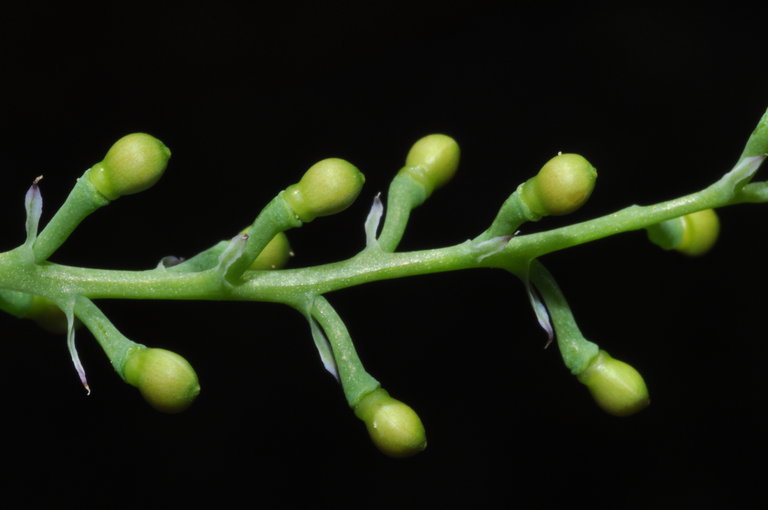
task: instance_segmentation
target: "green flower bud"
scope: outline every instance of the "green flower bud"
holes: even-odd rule
[[[460,156],[460,150],[458,144],[452,137],[442,134],[431,134],[420,139],[411,148],[406,158],[405,167],[399,171],[408,174],[424,186],[428,198],[434,190],[444,185],[452,179],[458,167]]]
[[[583,157],[577,154],[559,154],[547,162],[541,169],[537,175],[524,183],[522,190],[522,198],[526,205],[536,214],[543,216],[568,214],[580,208],[587,200],[593,191],[597,174],[596,169]]]
[[[407,405],[393,398],[381,387],[364,396],[354,409],[356,416],[365,422],[369,434],[376,447],[383,453],[391,457],[400,458],[412,456],[420,452],[426,448],[426,437],[424,427],[418,415]]]
[[[280,269],[286,265],[291,255],[291,248],[289,244],[287,236],[281,231],[268,243],[249,267],[250,270],[263,270]]]
[[[635,413],[646,407],[650,402],[647,388],[641,375],[630,365],[611,357],[607,352],[600,350],[598,354],[588,367],[578,376],[579,381],[586,385],[598,405],[607,413],[617,416],[627,416]]]
[[[284,193],[285,200],[302,222],[309,222],[317,217],[331,215],[342,211],[351,205],[359,194],[365,181],[364,175],[352,164],[342,159],[336,158],[329,158],[318,162],[308,169],[299,183],[289,186]]]
[[[63,334],[68,332],[68,322],[65,313],[54,303],[40,296],[36,295],[31,298],[29,307],[25,312],[24,317],[34,320],[41,328],[51,333],[58,334]],[[80,322],[76,320],[75,325],[79,326]]]
[[[685,232],[679,245],[676,249],[682,253],[691,256],[697,256],[702,255],[710,250],[715,243],[718,237],[720,228],[719,219],[716,213],[713,209],[707,209],[686,215],[683,218],[686,223]]]
[[[145,399],[151,406],[160,411],[168,413],[177,413],[183,411],[193,402],[200,392],[200,387],[196,373],[187,360],[175,353],[164,349],[141,347],[130,352],[123,366],[123,375],[126,382],[138,388]]]
[[[704,254],[712,248],[718,237],[720,228],[718,216],[713,209],[706,209],[700,211],[662,222],[647,229],[648,236],[651,241],[666,250],[674,249],[688,256],[699,256]]]
[[[164,172],[171,154],[169,149],[158,139],[145,133],[133,133],[123,137],[113,144],[102,161],[94,165],[88,173],[89,179],[99,192],[110,200],[114,200],[120,196],[136,193],[147,189],[155,184]]]

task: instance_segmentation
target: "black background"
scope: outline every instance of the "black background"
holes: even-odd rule
[[[599,170],[598,186],[589,204],[571,218],[552,219],[524,227],[528,232],[677,196],[707,186],[732,165],[768,102],[764,12],[720,6],[690,9],[626,8],[595,4],[543,9],[524,2],[499,7],[450,1],[437,3],[297,2],[267,9],[234,2],[81,7],[44,1],[2,17],[0,249],[10,249],[23,240],[23,194],[34,177],[43,173],[44,218],[49,218],[78,176],[123,134],[144,130],[164,140],[174,153],[167,173],[155,189],[119,200],[87,220],[53,258],[58,263],[143,270],[167,254],[189,256],[249,224],[264,204],[318,159],[333,156],[348,158],[368,176],[359,201],[343,215],[317,220],[290,234],[296,267],[334,261],[353,255],[364,243],[362,224],[374,194],[385,190],[412,142],[430,132],[448,132],[462,144],[462,166],[454,181],[416,211],[401,248],[411,250],[458,243],[483,231],[506,196],[558,151],[583,153]],[[537,509],[587,501],[597,507],[646,508],[669,504],[707,508],[752,498],[762,485],[766,440],[764,269],[766,228],[760,205],[723,209],[721,241],[709,256],[694,260],[663,252],[634,232],[545,257],[566,293],[587,336],[644,373],[654,403],[635,418],[619,419],[603,415],[545,342],[519,281],[495,271],[472,271],[375,283],[328,296],[347,322],[367,367],[391,393],[417,409],[428,429],[429,449],[414,459],[393,461],[379,455],[317,359],[307,325],[295,311],[267,303],[101,302],[110,317],[131,339],[181,352],[197,368],[204,390],[195,405],[181,416],[158,415],[119,379],[85,330],[77,341],[94,393],[86,398],[68,359],[64,340],[6,315],[1,317],[4,442],[0,478],[5,496],[139,508],[156,504],[199,503],[277,507],[300,505],[375,508],[404,503],[500,504]]]

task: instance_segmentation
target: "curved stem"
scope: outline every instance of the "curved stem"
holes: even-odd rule
[[[538,261],[532,261],[530,271],[530,278],[533,284],[539,292],[546,305],[547,310],[554,326],[558,346],[565,364],[574,375],[578,375],[586,369],[599,352],[599,346],[585,339],[578,326],[566,299],[550,272]]]
[[[490,227],[482,234],[474,240],[486,240],[495,237],[505,235],[512,236],[522,224],[528,221],[538,221],[542,217],[533,212],[526,204],[522,198],[522,193],[523,185],[520,185],[507,199],[501,207]]]
[[[321,296],[316,296],[311,305],[310,314],[320,325],[324,331],[330,343],[346,399],[349,405],[354,408],[363,397],[380,386],[379,382],[366,371],[356,351],[350,335],[342,319],[326,299]]]
[[[79,296],[75,303],[74,313],[93,335],[101,346],[117,373],[124,378],[122,369],[129,352],[133,348],[142,347],[142,345],[132,341],[123,335],[94,303],[86,298]]]

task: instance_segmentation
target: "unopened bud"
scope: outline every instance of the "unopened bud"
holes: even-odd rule
[[[54,303],[38,295],[33,295],[29,307],[25,312],[24,317],[34,320],[41,328],[51,333],[58,334],[63,334],[67,332],[68,328],[68,321],[64,312]],[[75,326],[79,326],[79,321],[75,318]]]
[[[597,173],[594,167],[583,157],[577,154],[560,154],[550,160],[544,165],[536,176],[530,179],[523,185],[522,198],[531,210],[540,216],[568,214],[580,208],[587,200],[594,189]]]
[[[175,353],[164,349],[143,347],[134,350],[129,355],[123,366],[123,374],[126,382],[138,388],[145,399],[151,406],[160,411],[168,413],[177,413],[183,411],[193,402],[200,392],[200,387],[196,373],[186,359]]]
[[[249,267],[250,270],[263,270],[280,269],[286,265],[291,255],[291,249],[286,235],[281,231],[268,243]]]
[[[342,211],[351,205],[359,194],[365,181],[364,175],[353,165],[345,160],[337,158],[329,158],[316,163],[308,169],[299,182],[288,187],[284,194],[285,199],[294,212],[302,222],[309,222],[317,217],[331,215]]]
[[[607,413],[617,416],[626,416],[631,415],[647,407],[650,402],[647,388],[641,375],[630,365],[619,360],[613,358],[606,352],[601,350],[592,362],[578,377],[579,381],[586,385],[598,405]]]
[[[452,179],[458,167],[460,156],[460,150],[458,144],[452,137],[442,134],[431,134],[420,139],[411,148],[406,158],[405,167],[399,172],[407,173],[424,186],[427,198],[436,189],[444,185]]]
[[[145,133],[133,133],[120,138],[109,150],[103,160],[92,167],[88,174],[91,182],[101,194],[109,200],[113,200],[121,196],[140,192],[154,185],[160,178],[164,172],[171,154],[169,149],[158,139]]]
[[[382,388],[378,388],[365,396],[355,407],[355,413],[366,425],[369,434],[373,442],[382,453],[391,457],[399,458],[412,456],[424,450],[427,444],[424,427],[418,415],[407,405],[400,401],[393,398]]]
[[[647,229],[649,240],[666,250],[674,249],[688,256],[699,256],[708,252],[714,245],[717,240],[720,228],[718,216],[713,209],[707,209],[671,219],[652,226]]]

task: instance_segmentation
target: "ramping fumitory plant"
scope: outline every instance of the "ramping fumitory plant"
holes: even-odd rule
[[[338,380],[354,413],[364,422],[375,445],[387,455],[404,458],[426,448],[425,428],[413,409],[392,397],[362,365],[344,322],[324,296],[329,292],[374,281],[429,273],[481,267],[505,270],[522,280],[540,324],[557,343],[566,366],[588,389],[599,406],[612,415],[624,416],[640,411],[650,402],[644,380],[632,366],[615,359],[583,336],[557,283],[539,259],[548,253],[627,231],[646,229],[651,242],[693,256],[704,254],[714,243],[720,230],[715,208],[747,202],[768,202],[768,181],[751,182],[768,151],[768,111],[761,119],[734,167],[711,185],[693,194],[649,206],[632,206],[609,215],[563,227],[517,236],[519,226],[552,215],[565,215],[581,207],[593,192],[597,172],[582,155],[560,154],[545,163],[539,172],[519,185],[501,207],[488,229],[471,239],[454,246],[414,252],[396,252],[412,211],[452,178],[458,167],[460,149],[454,139],[442,134],[428,135],[415,143],[389,187],[386,212],[377,196],[365,222],[366,246],[349,260],[314,267],[283,269],[291,250],[284,232],[346,208],[357,198],[365,179],[357,168],[343,159],[325,159],[310,167],[298,183],[290,185],[265,206],[251,225],[232,238],[220,242],[186,260],[166,256],[155,268],[142,271],[103,270],[59,265],[49,260],[86,216],[124,195],[140,192],[154,184],[165,171],[171,152],[156,138],[139,132],[119,139],[101,160],[83,174],[59,210],[42,230],[37,229],[43,205],[37,178],[26,194],[26,241],[16,248],[0,254],[0,309],[18,317],[33,319],[48,329],[65,333],[72,358],[83,385],[89,389],[74,344],[74,325],[79,321],[94,335],[120,377],[137,388],[148,402],[160,411],[175,413],[188,407],[200,391],[197,375],[188,362],[176,353],[146,346],[124,337],[93,301],[104,298],[229,300],[278,302],[293,307],[305,317],[325,368]]]

